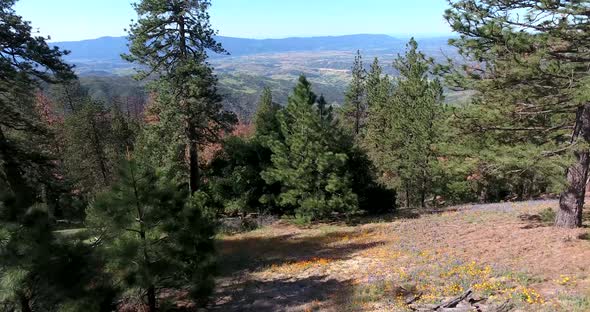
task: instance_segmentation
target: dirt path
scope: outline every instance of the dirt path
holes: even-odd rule
[[[317,225],[305,230],[282,222],[248,233],[224,237],[219,243],[222,273],[218,281],[215,305],[210,310],[219,311],[410,311],[405,302],[420,297],[414,305],[434,304],[457,295],[469,288],[490,304],[509,301],[515,311],[590,311],[590,285],[586,275],[590,265],[590,244],[586,229],[570,230],[555,229],[543,222],[543,210],[557,207],[556,201],[533,201],[529,202],[454,207],[447,212],[421,215],[411,219],[402,218],[357,226]]]

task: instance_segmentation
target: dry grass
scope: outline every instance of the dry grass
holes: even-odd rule
[[[248,233],[220,238],[219,244],[222,274],[219,279],[216,304],[213,309],[224,311],[410,311],[406,302],[421,295],[415,305],[437,304],[470,288],[489,305],[510,301],[517,311],[590,311],[590,286],[586,271],[590,266],[590,245],[586,229],[568,230],[552,228],[536,216],[549,207],[556,207],[556,202],[543,201],[508,204],[456,207],[450,211],[434,214],[426,214],[416,218],[364,224],[353,227],[342,225],[318,225],[304,229],[280,222],[272,226]]]

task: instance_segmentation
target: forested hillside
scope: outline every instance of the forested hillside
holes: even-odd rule
[[[449,55],[434,53],[442,41],[426,42],[410,38],[399,47],[399,40],[379,34],[258,41],[219,37],[209,18],[211,0],[141,0],[131,5],[137,16],[127,30],[127,46],[123,52],[118,38],[85,42],[80,52],[97,59],[72,64],[75,55],[46,41],[14,10],[15,0],[0,0],[0,310],[7,311],[290,311],[588,311],[587,240],[585,201],[590,163],[590,1],[450,1],[443,17],[457,35],[447,40]],[[112,62],[109,55],[121,53],[121,59]],[[241,52],[227,57],[228,48]]]
[[[352,35],[346,36],[275,39],[260,40],[236,38],[219,36],[215,37],[224,47],[229,54],[212,54],[209,60],[219,78],[219,85],[225,106],[238,114],[241,118],[249,120],[253,115],[257,101],[264,87],[271,87],[277,100],[284,103],[298,76],[304,74],[314,84],[317,93],[323,94],[333,103],[343,104],[345,87],[350,78],[350,65],[357,50],[361,50],[367,58],[379,57],[384,64],[390,64],[398,53],[402,52],[406,41],[385,35]],[[126,37],[105,37],[92,40],[51,43],[72,52],[64,59],[76,65],[75,70],[81,77],[82,84],[94,94],[103,94],[103,89],[94,90],[96,80],[112,83],[114,91],[119,89],[118,84],[125,77],[131,77],[134,66],[119,57],[128,50]],[[444,61],[448,57],[457,57],[456,50],[447,44],[448,38],[425,38],[418,40],[424,52],[440,61]],[[467,96],[463,93],[447,90],[448,96],[461,102]],[[396,76],[392,66],[384,66],[384,72]]]

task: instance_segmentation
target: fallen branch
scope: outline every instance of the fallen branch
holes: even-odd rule
[[[405,302],[406,305],[409,305],[417,301],[422,297],[423,293],[421,292],[419,293],[413,298]]]
[[[470,296],[473,292],[471,288],[470,288],[460,296],[450,300],[445,303],[442,304],[437,306],[432,310],[437,311],[444,308],[455,308],[459,303],[463,301]]]

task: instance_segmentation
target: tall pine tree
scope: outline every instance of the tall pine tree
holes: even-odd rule
[[[277,118],[277,114],[280,108],[278,104],[274,103],[271,90],[267,86],[263,91],[253,120],[255,128],[255,134],[257,137],[276,136],[279,131],[279,123]]]
[[[138,78],[146,78],[153,74],[158,77],[152,88],[158,95],[153,113],[169,116],[160,118],[160,123],[181,121],[183,128],[179,138],[174,134],[167,136],[173,139],[172,145],[181,144],[185,146],[187,157],[178,157],[180,153],[172,153],[173,158],[168,160],[172,162],[179,162],[186,158],[187,174],[184,175],[192,193],[196,192],[199,188],[201,178],[199,166],[199,145],[207,142],[218,141],[222,131],[229,129],[236,120],[235,116],[223,110],[220,97],[217,91],[217,80],[206,60],[208,50],[217,53],[226,53],[221,45],[214,40],[215,32],[210,25],[208,11],[211,2],[207,0],[144,0],[134,5],[139,18],[129,29],[130,54],[124,56],[127,60],[144,66],[148,69],[139,71]],[[172,131],[177,124],[160,126],[156,131],[164,129]],[[152,148],[156,148],[159,142],[152,142]],[[165,152],[163,158],[171,153]]]
[[[560,207],[555,224],[561,227],[581,227],[585,192],[590,162],[590,97],[587,91],[589,84],[588,80],[590,24],[588,12],[590,8],[588,1],[530,1],[462,0],[452,2],[445,16],[452,28],[460,34],[460,38],[451,41],[461,54],[471,61],[449,76],[449,81],[458,87],[478,91],[473,103],[486,111],[473,121],[473,131],[498,133],[508,147],[520,144],[526,144],[537,151],[538,157],[554,157],[569,151],[573,159],[566,175],[567,185],[560,198]]]
[[[45,264],[53,264],[56,259],[63,260],[52,233],[49,208],[45,203],[48,187],[56,179],[50,146],[52,139],[35,108],[34,96],[40,81],[51,83],[70,79],[74,77],[71,67],[61,60],[66,52],[49,47],[44,37],[34,36],[29,22],[24,21],[13,10],[14,0],[0,0],[0,298],[2,304],[25,311],[53,306],[56,298],[64,299],[58,287],[62,285],[59,278],[52,274],[60,270],[56,267],[49,269]],[[48,294],[53,292],[53,298]]]
[[[386,126],[389,121],[389,107],[391,95],[392,84],[388,76],[383,76],[381,67],[377,58],[375,58],[368,73],[366,86],[367,90],[367,101],[368,107],[366,125],[366,133],[363,139],[362,145],[371,155],[371,151],[375,151],[379,147],[386,132]],[[380,153],[372,153],[373,161],[380,162],[377,158]]]
[[[347,170],[348,155],[340,151],[337,129],[332,123],[332,118],[322,118],[316,103],[317,96],[312,92],[310,84],[305,77],[300,76],[298,83],[288,101],[288,105],[279,113],[280,133],[283,139],[274,139],[270,145],[272,152],[272,166],[261,174],[268,184],[280,183],[282,190],[278,199],[279,205],[293,210],[297,216],[305,220],[310,220],[328,217],[333,212],[354,213],[358,207],[357,195],[353,191],[351,185],[351,178]]]
[[[391,98],[384,104],[380,99],[370,107],[369,135],[367,139],[369,154],[382,174],[382,180],[391,187],[403,191],[406,206],[417,204],[424,206],[426,197],[429,193],[432,180],[432,166],[436,158],[434,147],[437,135],[437,121],[440,117],[442,98],[442,88],[438,79],[431,80],[429,75],[433,68],[433,61],[427,58],[418,50],[418,46],[415,40],[411,39],[407,46],[406,54],[397,58],[393,64],[400,76],[395,80]],[[382,98],[388,88],[377,86],[375,98]]]
[[[119,159],[110,158],[110,149],[113,136],[109,112],[99,103],[86,99],[84,103],[76,104],[77,110],[66,115],[62,132],[64,140],[63,161],[69,177],[76,183],[79,190],[86,194],[94,194],[108,186],[113,181],[113,168]]]
[[[366,77],[366,81],[365,86],[366,86],[367,106],[367,111],[372,109],[377,110],[386,103],[389,98],[391,89],[391,84],[389,76],[383,74],[383,70],[381,66],[377,57],[375,57],[374,60]]]
[[[360,134],[365,122],[367,106],[366,99],[366,91],[365,84],[366,72],[363,66],[362,57],[360,50],[358,50],[354,60],[353,66],[351,70],[352,74],[352,78],[345,95],[345,103],[342,109],[346,125],[351,129],[356,137]]]

